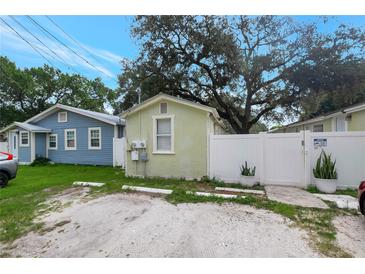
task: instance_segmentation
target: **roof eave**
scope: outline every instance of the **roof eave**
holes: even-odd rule
[[[55,105],[25,121],[25,123],[32,122],[36,122],[48,116],[47,114],[51,112],[57,108],[73,112],[90,118],[104,122],[116,126],[114,125],[119,125],[119,123],[114,122],[109,120],[98,117],[95,117],[91,115],[89,115],[80,111],[76,111],[76,110],[64,105],[60,104],[57,104]],[[120,126],[121,125],[123,125],[122,121],[120,121]]]

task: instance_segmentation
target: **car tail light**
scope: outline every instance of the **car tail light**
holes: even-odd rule
[[[2,154],[8,157],[3,160],[12,160],[13,159],[13,155],[9,153],[1,152],[0,153],[1,154]]]
[[[359,190],[364,190],[365,188],[365,181],[362,181],[359,186]]]

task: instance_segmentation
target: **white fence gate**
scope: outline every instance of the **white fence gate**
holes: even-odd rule
[[[120,166],[124,168],[125,166],[125,138],[113,138],[113,166]]]
[[[298,133],[269,134],[265,133],[244,135],[210,135],[209,166],[209,173],[210,177],[215,177],[227,182],[238,182],[240,178],[240,167],[246,160],[249,166],[256,166],[256,176],[258,180],[262,184],[295,186],[300,187],[305,187],[314,182],[312,171],[322,149],[331,154],[336,163],[339,187],[357,187],[361,180],[365,180],[365,132],[316,132],[302,131]]]
[[[8,152],[8,143],[6,142],[0,142],[0,151],[3,152]]]
[[[289,133],[285,134],[268,134],[262,135],[262,144],[260,144],[263,148],[262,156],[263,160],[261,166],[262,172],[260,178],[264,184],[277,185],[294,185],[300,187],[305,187],[305,175],[304,168],[305,162],[303,144],[303,134],[299,133]]]

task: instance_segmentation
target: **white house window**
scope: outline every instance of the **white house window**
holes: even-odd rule
[[[154,121],[153,123],[154,127],[154,139],[153,137],[154,142],[153,147],[154,153],[169,154],[174,153],[174,116],[170,115],[161,115],[159,116],[155,116],[153,117]]]
[[[67,122],[67,112],[58,112],[58,122],[61,123]]]
[[[335,120],[335,126],[337,127],[335,127],[337,132],[341,132],[346,131],[346,121],[344,116],[340,116],[342,117],[336,117]]]
[[[58,143],[57,140],[58,139],[57,134],[52,134],[50,135],[49,136],[48,149],[53,150],[57,150],[58,145],[56,144]]]
[[[317,124],[319,125],[314,125],[313,128],[313,132],[323,132],[323,124]]]
[[[160,113],[162,114],[166,114],[167,112],[167,103],[165,102],[161,103],[160,104]]]
[[[77,145],[76,140],[76,129],[66,129],[65,132],[65,150],[76,150]]]
[[[99,127],[95,128],[89,128],[88,131],[88,145],[89,149],[101,149],[101,128]]]
[[[29,132],[25,131],[20,131],[20,146],[23,147],[28,147],[29,145]]]

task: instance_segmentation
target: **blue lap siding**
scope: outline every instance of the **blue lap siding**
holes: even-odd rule
[[[30,163],[31,161],[31,134],[29,131],[29,146],[27,146],[25,147],[20,145],[21,141],[21,138],[20,133],[18,139],[19,137],[18,156],[18,161],[21,163]],[[17,130],[20,132],[24,131],[24,129],[18,127]]]
[[[114,126],[110,124],[78,114],[73,112],[67,111],[67,122],[59,123],[58,120],[58,112],[52,114],[34,124],[42,127],[52,129],[52,134],[57,134],[57,150],[48,150],[48,158],[52,161],[58,163],[84,164],[99,165],[113,165],[113,148]],[[90,150],[88,147],[88,127],[101,127],[101,150]],[[65,150],[65,144],[64,133],[65,129],[76,129],[76,150]]]

